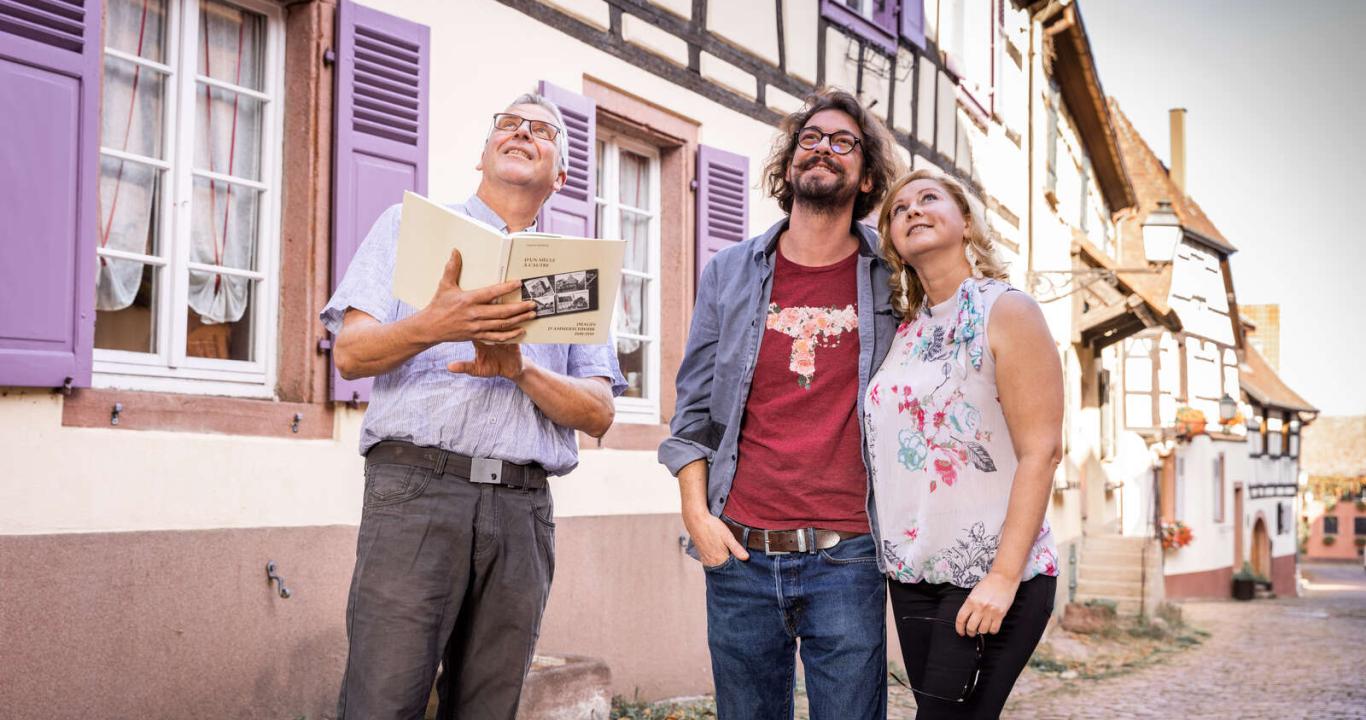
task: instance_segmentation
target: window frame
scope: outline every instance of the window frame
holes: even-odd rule
[[[198,120],[193,112],[184,112],[186,97],[192,103],[203,77],[198,72],[198,20],[205,0],[167,0],[167,63],[146,62],[103,46],[104,57],[115,57],[158,71],[165,79],[162,122],[163,160],[157,198],[158,217],[153,219],[161,246],[154,257],[97,250],[98,255],[151,261],[163,275],[156,290],[156,352],[146,353],[94,347],[92,387],[265,398],[274,397],[278,368],[278,307],[281,280],[280,275],[283,135],[285,90],[285,18],[283,8],[263,0],[214,0],[264,17],[263,90],[241,93],[262,102],[260,180],[229,183],[254,189],[257,199],[256,270],[213,273],[252,277],[249,305],[255,359],[248,361],[187,356],[189,273],[207,266],[190,262],[194,180],[205,175],[194,168],[195,135]],[[233,85],[209,78],[208,85],[233,92]],[[100,157],[111,156],[102,142]]]
[[[902,0],[884,0],[894,6],[891,13],[892,27],[883,27],[875,18],[875,5],[878,0],[861,0],[868,3],[868,9],[864,11],[855,10],[847,5],[844,0],[821,0],[819,8],[821,17],[848,29],[860,38],[887,54],[896,55],[899,43],[899,25]]]
[[[632,424],[656,424],[660,422],[663,378],[661,370],[662,318],[661,295],[662,216],[661,153],[659,148],[626,134],[598,125],[597,140],[605,149],[598,163],[601,182],[597,182],[593,201],[595,212],[599,212],[598,235],[602,237],[620,237],[620,212],[624,210],[649,217],[648,244],[648,273],[641,273],[623,268],[623,276],[641,277],[647,284],[647,307],[643,317],[647,334],[624,336],[644,342],[646,348],[644,369],[647,375],[642,380],[643,397],[638,398],[622,396],[615,398],[616,422]],[[644,210],[627,206],[619,201],[619,159],[622,148],[649,159],[649,202],[654,210]],[[617,329],[619,317],[614,309],[612,325],[614,342],[624,337]]]
[[[1339,519],[1334,515],[1324,515],[1322,518],[1323,523],[1322,524],[1323,535],[1335,535],[1339,534]],[[1330,531],[1328,526],[1331,520],[1334,528]]]

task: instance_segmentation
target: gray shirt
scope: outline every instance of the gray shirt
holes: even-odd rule
[[[573,429],[552,423],[514,383],[504,378],[478,378],[446,370],[449,363],[475,357],[471,342],[446,342],[427,349],[392,370],[376,377],[361,432],[360,449],[362,455],[380,440],[402,440],[423,446],[436,447],[473,457],[487,457],[519,463],[539,462],[551,475],[566,474],[578,464],[577,443]],[[353,258],[339,287],[319,317],[332,333],[339,333],[346,309],[358,309],[387,324],[413,315],[417,309],[393,297],[392,288],[401,205],[388,208],[377,220]],[[626,386],[619,369],[613,342],[597,345],[521,344],[522,355],[542,368],[571,377],[603,377],[611,381],[613,394],[619,396]],[[449,205],[452,209],[508,232],[506,222],[474,195],[462,205]]]

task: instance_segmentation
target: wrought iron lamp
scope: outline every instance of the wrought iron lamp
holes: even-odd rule
[[[1219,402],[1219,417],[1222,424],[1227,425],[1236,417],[1238,409],[1237,403],[1229,394],[1224,393]]]

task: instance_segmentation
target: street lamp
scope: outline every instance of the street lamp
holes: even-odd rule
[[[1221,398],[1219,402],[1219,415],[1221,424],[1226,425],[1230,423],[1237,414],[1237,402],[1226,393]]]
[[[1170,202],[1161,199],[1157,204],[1157,208],[1148,215],[1143,225],[1143,239],[1146,259],[1150,262],[1172,262],[1175,249],[1183,234],[1182,228]]]

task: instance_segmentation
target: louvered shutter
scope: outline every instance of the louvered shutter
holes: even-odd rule
[[[569,160],[565,185],[547,200],[538,218],[538,229],[545,232],[584,237],[596,237],[596,102],[591,99],[542,80],[537,91],[559,107],[565,121],[569,146]]]
[[[373,223],[386,208],[401,201],[404,190],[427,193],[429,66],[430,28],[380,12],[348,0],[341,1],[338,12],[334,122],[332,291],[345,275],[348,264]],[[340,401],[368,401],[372,379],[344,380],[332,365],[332,399]]]
[[[0,231],[0,385],[54,387],[68,383],[79,388],[90,385],[94,319],[100,69],[102,56],[101,5],[95,0],[0,0],[0,214],[4,229]]]
[[[900,31],[901,36],[909,42],[923,49],[926,45],[924,17],[924,0],[901,0]]]
[[[701,144],[697,156],[697,175],[698,189],[696,196],[697,235],[696,240],[696,278],[699,282],[704,265],[719,251],[746,238],[748,234],[748,195],[749,162],[747,157]]]
[[[873,23],[893,38],[897,35],[898,27],[897,8],[899,0],[872,0],[875,4],[873,12]]]

